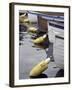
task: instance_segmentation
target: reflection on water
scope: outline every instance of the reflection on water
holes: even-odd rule
[[[19,23],[19,31],[22,32],[26,32],[27,31],[27,27],[22,23]]]
[[[34,77],[34,76],[29,77],[33,79],[40,78],[47,78],[49,77],[45,74],[43,73],[39,75]]]
[[[19,45],[23,45],[24,44],[20,42]]]

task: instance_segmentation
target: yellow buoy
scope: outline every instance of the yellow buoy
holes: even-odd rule
[[[26,14],[27,13],[23,14],[19,16],[19,19],[21,22],[25,22],[24,21]]]
[[[37,44],[41,43],[45,40],[46,36],[46,34],[34,40],[33,43]]]
[[[24,23],[30,23],[29,20],[30,19],[24,19]]]
[[[23,23],[26,27],[29,27],[30,24],[29,19],[25,19],[24,18]]]
[[[35,33],[37,30],[37,28],[33,27],[29,27],[28,30],[30,32]]]
[[[50,61],[50,58],[46,58],[48,59],[42,61],[33,68],[30,73],[30,77],[34,77],[39,75],[48,68],[48,65]]]
[[[26,26],[28,29],[29,25],[28,23],[27,23],[23,23],[25,27]]]

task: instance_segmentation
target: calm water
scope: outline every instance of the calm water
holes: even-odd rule
[[[19,79],[26,79],[30,78],[29,75],[30,72],[33,67],[41,61],[46,59],[48,57],[53,55],[53,44],[49,43],[49,45],[48,47],[48,43],[45,43],[41,45],[43,46],[34,45],[33,40],[33,38],[31,38],[37,34],[32,34],[28,33],[27,28],[23,26],[20,26],[20,29],[24,31],[22,31],[20,32],[19,37],[19,41],[20,39],[19,44]],[[49,68],[40,75],[37,77],[35,78],[45,78],[52,77],[56,77],[57,72],[61,69],[57,68],[55,62],[54,61],[49,64]],[[34,78],[33,76],[32,78]]]

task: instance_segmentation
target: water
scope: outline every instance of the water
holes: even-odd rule
[[[43,60],[44,60],[48,57],[53,55],[53,44],[51,43],[50,42],[48,47],[48,43],[45,42],[44,44],[40,45],[35,45],[33,42],[34,38],[31,37],[37,34],[32,34],[28,33],[27,28],[23,28],[26,30],[20,32],[19,37],[19,79],[30,79],[35,77],[29,77],[29,74],[32,68],[37,64]],[[47,78],[56,77],[57,72],[61,69],[57,68],[55,62],[54,61],[50,63],[47,70],[45,71],[40,75],[34,78]],[[46,48],[44,46],[45,44]]]

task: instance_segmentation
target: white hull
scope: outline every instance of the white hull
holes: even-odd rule
[[[48,33],[50,42],[53,43],[53,56],[57,67],[62,68],[60,69],[64,69],[64,38],[63,40],[64,36],[64,30],[54,27],[53,27],[48,24]],[[57,34],[58,37],[56,37]]]

